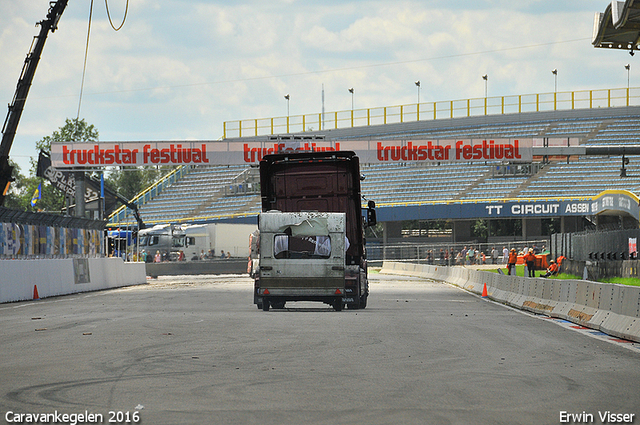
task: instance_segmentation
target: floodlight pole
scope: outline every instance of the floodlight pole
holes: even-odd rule
[[[287,111],[286,128],[286,132],[289,133],[289,118],[290,114],[289,109],[290,96],[291,95],[287,94],[283,97],[286,99],[287,103]]]
[[[487,110],[488,104],[487,106],[488,100],[488,74],[484,74],[482,77],[482,78],[484,81],[485,88],[484,105],[484,113],[486,116],[488,112]]]

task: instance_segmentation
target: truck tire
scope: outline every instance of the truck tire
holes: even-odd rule
[[[360,309],[365,309],[367,305],[368,294],[361,296],[360,299]]]
[[[335,311],[342,311],[343,307],[342,299],[340,298],[339,298],[335,300],[333,304],[333,307]]]
[[[285,307],[285,301],[280,301],[271,303],[272,304],[271,307],[275,309],[284,309]]]
[[[262,306],[262,310],[266,312],[269,311],[270,304],[268,300],[264,299],[263,298]]]

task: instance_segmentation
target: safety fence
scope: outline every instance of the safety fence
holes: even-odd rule
[[[425,264],[444,265],[448,266],[470,264],[491,264],[495,262],[491,252],[495,249],[497,253],[495,264],[503,264],[503,249],[516,248],[517,251],[521,251],[525,248],[533,248],[539,253],[549,248],[549,240],[545,239],[524,241],[498,241],[491,243],[468,242],[460,243],[402,243],[384,244],[369,240],[366,247],[368,261],[373,264],[386,261],[415,262]],[[473,259],[468,259],[466,253],[470,249],[474,249]],[[475,250],[479,251],[476,257]]]
[[[0,207],[0,259],[18,259],[69,258],[99,256],[103,256],[105,251],[103,247],[105,222],[101,221],[44,212],[37,213]]]
[[[92,229],[70,228],[10,223],[0,223],[0,259],[12,259],[86,257],[100,256],[104,254],[104,231]]]
[[[552,235],[551,242],[552,252],[562,253],[567,257],[577,261],[620,260],[627,260],[637,258],[637,241],[640,237],[640,229],[625,229],[602,231],[591,231],[575,233],[561,233]],[[636,244],[630,244],[630,239],[635,239]]]
[[[316,131],[417,121],[531,112],[619,107],[640,105],[640,87],[601,89],[476,98],[418,103],[400,105],[297,115],[282,117],[263,118],[229,121],[223,123],[223,138],[258,136],[298,132]]]
[[[614,277],[627,278],[640,278],[640,260],[608,260],[584,261],[570,260],[568,259],[562,262],[562,272],[576,276],[581,276],[593,280],[601,280]]]

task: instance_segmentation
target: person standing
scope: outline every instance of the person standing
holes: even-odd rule
[[[508,261],[509,251],[506,246],[503,246],[503,264],[508,264]]]
[[[492,264],[497,264],[497,262],[499,255],[499,251],[493,246],[491,252]]]
[[[515,248],[511,248],[511,250],[508,255],[508,265],[509,275],[516,275],[515,269],[517,261],[517,252]],[[513,274],[512,272],[513,269]]]
[[[535,266],[535,262],[536,256],[535,258],[534,250],[530,247],[528,251],[524,256],[524,261],[527,267],[528,273],[528,277],[535,277],[535,271],[534,273]]]

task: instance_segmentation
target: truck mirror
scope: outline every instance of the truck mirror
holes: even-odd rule
[[[368,200],[367,217],[367,226],[374,226],[377,222],[375,207],[375,202],[371,200],[369,202]]]

